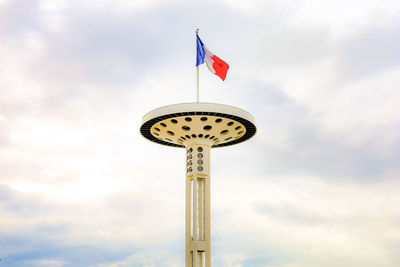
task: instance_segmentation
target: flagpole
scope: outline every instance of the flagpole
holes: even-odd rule
[[[199,66],[195,67],[197,68],[197,102],[199,102]]]
[[[199,66],[196,67],[197,71],[197,102],[199,102]],[[196,35],[198,35],[199,31],[199,29],[196,29]]]

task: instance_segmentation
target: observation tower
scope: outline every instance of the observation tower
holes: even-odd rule
[[[253,116],[247,112],[239,108],[227,105],[201,102],[193,102],[164,106],[151,111],[144,116],[140,130],[141,134],[149,140],[159,144],[186,149],[186,239],[185,257],[186,267],[211,267],[211,248],[210,209],[210,152],[211,148],[223,147],[237,144],[247,140],[256,134],[256,128]]]

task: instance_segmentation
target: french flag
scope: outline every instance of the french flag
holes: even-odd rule
[[[197,50],[196,67],[204,63],[204,61],[205,61],[208,68],[211,72],[218,76],[224,81],[226,77],[227,72],[229,68],[229,65],[224,61],[215,55],[206,48],[201,40],[197,34],[196,33],[197,39]]]

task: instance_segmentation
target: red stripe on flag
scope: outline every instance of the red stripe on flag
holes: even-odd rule
[[[228,69],[229,69],[229,65],[224,61],[218,57],[214,55],[212,57],[213,61],[214,59],[213,67],[215,71],[215,74],[221,78],[224,81],[226,77]]]

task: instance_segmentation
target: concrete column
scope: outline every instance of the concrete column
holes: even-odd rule
[[[198,143],[194,140],[186,145],[186,219],[186,267],[211,267],[211,250],[210,207],[210,153],[211,143],[198,140]]]

